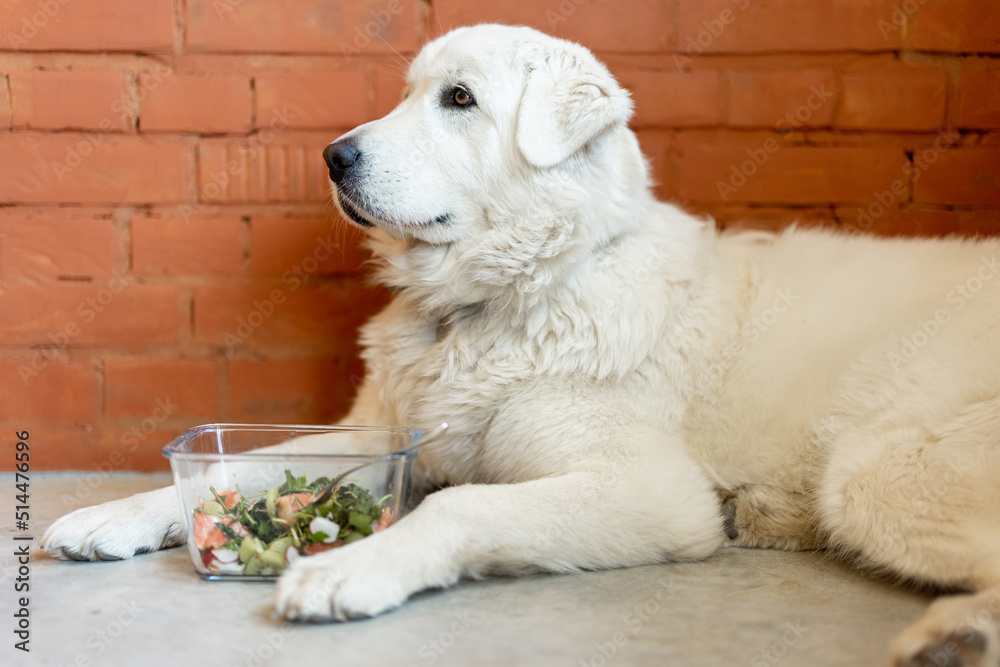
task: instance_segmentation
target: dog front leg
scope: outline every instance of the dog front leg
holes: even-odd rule
[[[432,494],[411,514],[392,527],[349,546],[298,560],[279,581],[276,611],[290,620],[320,620],[372,616],[398,606],[417,590],[452,585],[463,575],[610,568],[705,557],[722,543],[722,522],[717,500],[711,486],[691,461],[684,457],[665,470],[633,464],[626,472],[578,472],[515,484],[455,486]]]

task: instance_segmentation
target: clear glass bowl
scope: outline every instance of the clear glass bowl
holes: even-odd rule
[[[280,486],[287,479],[286,470],[294,477],[305,476],[310,483],[321,477],[331,478],[349,472],[342,484],[353,483],[369,492],[375,500],[381,499],[387,521],[394,522],[405,512],[412,465],[421,445],[422,431],[413,428],[393,427],[222,424],[209,424],[196,427],[184,433],[163,448],[163,455],[169,458],[184,520],[188,549],[195,569],[200,576],[209,580],[274,580],[278,574],[250,574],[232,571],[241,567],[216,560],[196,543],[196,525],[204,503],[216,500],[212,491],[238,490],[246,500],[264,498],[268,491]],[[389,455],[369,455],[339,452],[366,451],[391,451]],[[204,523],[201,527],[202,542],[206,544]],[[280,449],[264,449],[282,445]]]

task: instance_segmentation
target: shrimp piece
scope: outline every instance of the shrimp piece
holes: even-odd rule
[[[312,493],[297,493],[280,496],[275,502],[277,510],[277,518],[291,523],[295,521],[295,514],[312,502],[315,497]]]

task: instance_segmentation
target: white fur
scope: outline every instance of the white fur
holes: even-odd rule
[[[391,529],[351,546],[297,561],[279,582],[277,610],[292,620],[372,616],[399,605],[415,591],[486,573],[616,567],[703,557],[726,542],[785,548],[821,545],[905,579],[974,589],[990,595],[1000,583],[1000,326],[1000,241],[886,240],[793,228],[780,233],[717,234],[713,225],[654,199],[635,136],[624,126],[631,109],[626,94],[586,49],[526,29],[481,25],[455,31],[427,45],[410,69],[407,98],[391,114],[348,133],[362,153],[343,192],[371,224],[380,280],[399,291],[391,303],[361,331],[367,375],[347,423],[451,424],[450,436],[422,452],[420,469],[429,481],[449,484]],[[133,535],[100,506],[59,521],[45,537],[46,548],[90,555],[88,535],[104,535],[116,555],[155,541]],[[901,639],[894,659],[902,663],[948,640],[974,598],[935,615]],[[983,625],[984,651],[967,650],[962,664],[985,664],[1000,652],[996,621]],[[466,110],[441,106],[442,95],[460,83],[477,102]]]

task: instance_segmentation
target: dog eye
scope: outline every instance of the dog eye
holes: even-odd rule
[[[447,103],[450,105],[462,108],[466,108],[475,104],[474,100],[470,93],[464,88],[460,86],[456,86],[447,94]]]

